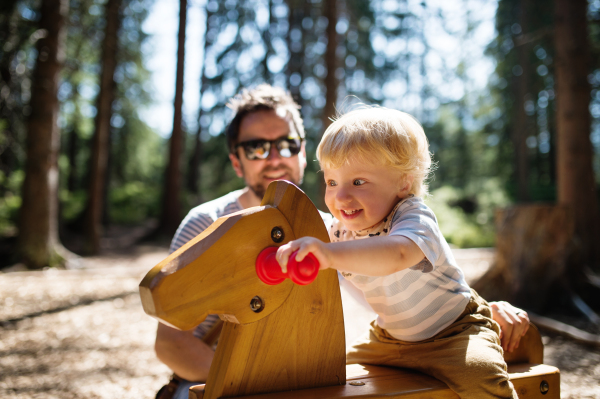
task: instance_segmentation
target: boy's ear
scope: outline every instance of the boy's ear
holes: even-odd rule
[[[412,187],[412,185],[414,181],[414,175],[409,174],[407,175],[403,175],[400,179],[399,192],[398,196],[401,198],[405,198],[409,193]]]

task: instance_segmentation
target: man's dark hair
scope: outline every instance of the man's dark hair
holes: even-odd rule
[[[282,112],[289,118],[298,135],[303,138],[305,137],[303,122],[299,112],[300,106],[296,103],[288,92],[281,88],[272,86],[268,84],[262,84],[252,89],[245,89],[230,100],[227,105],[235,114],[226,131],[226,137],[230,153],[236,154],[234,148],[237,143],[237,139],[239,135],[239,127],[244,117],[252,113],[265,110],[272,110],[279,113]]]

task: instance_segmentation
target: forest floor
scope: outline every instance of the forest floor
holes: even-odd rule
[[[153,398],[156,391],[168,381],[169,370],[156,359],[153,350],[156,322],[142,311],[137,285],[148,270],[168,255],[166,245],[135,245],[124,249],[107,250],[102,256],[83,258],[78,269],[72,270],[20,271],[19,266],[0,271],[0,397],[5,398],[85,399],[108,398]],[[590,348],[561,337],[543,333],[546,363],[560,368],[562,398],[600,398],[600,348]],[[456,250],[455,254],[466,273],[468,280],[472,281],[482,274],[493,261],[494,251],[490,249]],[[351,340],[362,331],[347,321],[347,341]],[[352,298],[344,297],[344,308],[353,307]],[[363,318],[353,317],[354,323],[363,323],[369,316],[364,314]]]

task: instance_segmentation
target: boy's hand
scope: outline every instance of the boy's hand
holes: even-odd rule
[[[280,265],[283,273],[287,273],[287,265],[291,254],[297,250],[296,261],[302,261],[310,252],[318,259],[320,266],[320,270],[329,268],[331,264],[330,261],[330,252],[325,243],[313,237],[303,237],[292,241],[279,247],[276,256],[276,258]]]

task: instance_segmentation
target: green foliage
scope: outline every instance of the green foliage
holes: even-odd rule
[[[0,236],[7,236],[12,235],[16,232],[16,227],[19,210],[21,203],[20,188],[24,178],[24,171],[17,171],[8,176],[7,176],[0,170],[0,187],[4,187],[5,189],[4,195],[0,197]]]
[[[426,201],[436,215],[441,231],[450,244],[461,248],[478,247],[492,247],[495,241],[494,218],[495,209],[506,206],[510,203],[509,199],[498,179],[488,179],[481,181],[474,181],[463,190],[449,185],[445,185],[433,191]]]
[[[109,205],[110,219],[119,224],[134,224],[142,222],[150,217],[157,217],[159,212],[160,200],[160,191],[158,186],[135,181],[126,183],[111,190],[109,194]]]
[[[498,5],[496,20],[497,36],[489,46],[486,52],[497,60],[495,75],[490,80],[490,95],[494,100],[497,110],[492,118],[487,121],[484,131],[488,138],[497,148],[498,162],[508,192],[513,199],[517,198],[516,179],[516,153],[513,142],[516,136],[523,135],[527,141],[527,163],[530,200],[555,200],[556,176],[555,172],[556,140],[556,131],[554,109],[554,45],[552,35],[554,19],[553,10],[555,4],[537,0],[532,2],[526,2],[518,0],[501,0]],[[517,115],[520,106],[524,107],[526,115],[525,121],[519,125]],[[523,87],[526,92],[523,102],[519,103],[519,97]],[[520,15],[524,10],[526,19]]]
[[[86,200],[87,198],[87,194],[85,190],[80,190],[70,191],[66,189],[61,189],[59,194],[60,206],[61,219],[66,222],[70,222],[75,221],[77,217],[81,215],[85,207]]]
[[[327,21],[323,16],[325,1],[274,0],[265,2],[233,0],[209,0],[204,3],[208,14],[198,127],[202,148],[198,194],[182,189],[185,210],[244,186],[231,167],[223,133],[232,114],[225,104],[239,89],[267,82],[288,88],[301,105],[307,134],[308,163],[302,188],[316,204],[320,204],[322,178],[314,153],[323,130],[322,122],[325,94],[324,77],[333,72],[340,82],[337,105],[340,112],[356,101],[380,104],[412,113],[423,123],[437,167],[430,181],[431,196],[429,200],[450,243],[461,247],[494,245],[493,211],[515,197],[514,153],[510,137],[514,130],[515,92],[519,84],[518,74],[519,8],[523,1],[499,0],[496,21],[497,35],[486,51],[496,62],[496,69],[488,88],[482,92],[468,90],[470,60],[467,50],[454,65],[432,44],[442,36],[465,40],[476,31],[478,23],[471,12],[465,12],[463,22],[457,23],[433,2],[385,1],[339,1],[337,29],[339,69],[327,72],[324,59]],[[165,140],[145,124],[137,111],[152,102],[151,77],[144,64],[147,35],[141,30],[153,0],[123,0],[111,128],[107,211],[111,223],[137,223],[159,214],[168,145]],[[104,0],[70,0],[65,64],[59,94],[60,103],[61,154],[59,158],[61,223],[78,220],[86,205],[89,168],[104,26]],[[0,7],[0,184],[0,235],[14,231],[20,200],[30,79],[35,59],[36,26],[39,4],[38,0],[6,0]],[[532,200],[553,201],[556,181],[553,161],[555,157],[552,28],[552,6],[539,0],[533,0],[529,32],[533,33],[528,60],[531,64],[531,86],[527,106],[532,138],[529,156]],[[590,3],[590,35],[594,49],[594,70],[589,79],[595,88],[591,109],[594,120],[593,143],[600,149],[600,71],[600,9],[597,2]],[[195,147],[189,139],[184,156],[187,161]],[[432,36],[433,26],[440,30]]]

